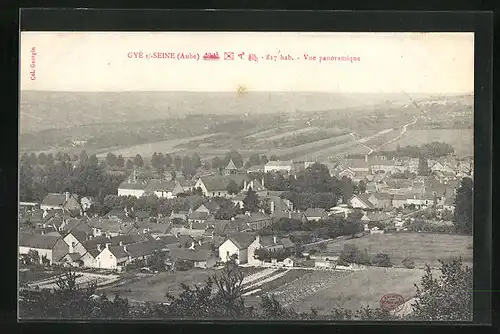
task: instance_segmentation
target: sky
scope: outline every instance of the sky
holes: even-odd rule
[[[304,33],[294,32],[278,33],[254,32],[22,32],[20,46],[20,90],[97,92],[118,91],[206,91],[225,92],[238,90],[253,91],[293,91],[349,93],[393,93],[454,94],[472,93],[474,85],[474,33]],[[174,53],[176,59],[144,58],[154,53]],[[219,53],[220,61],[205,61],[201,58],[206,52]],[[266,60],[266,55],[276,56],[279,50],[280,55],[291,56],[297,60]],[[353,57],[359,61],[333,61],[324,57]],[[179,53],[194,54],[199,60],[177,59]],[[224,52],[235,52],[234,60],[225,60]],[[248,60],[250,53],[259,57],[257,62]],[[305,54],[317,58],[310,60],[304,60]],[[240,59],[237,55],[243,52],[244,56]],[[143,58],[135,58],[141,53]]]

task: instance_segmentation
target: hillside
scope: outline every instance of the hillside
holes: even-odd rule
[[[42,130],[58,128],[64,128],[101,123],[131,122],[161,119],[176,117],[192,114],[258,114],[303,111],[334,110],[351,107],[373,105],[389,100],[407,101],[408,97],[404,94],[394,94],[390,95],[376,94],[311,93],[297,92],[248,92],[242,93],[186,92],[114,92],[92,93],[55,92],[22,91],[20,100],[21,124],[20,133],[34,133]]]

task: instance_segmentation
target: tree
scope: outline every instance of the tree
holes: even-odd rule
[[[94,154],[92,155],[88,158],[88,165],[91,166],[97,167],[99,163],[97,156]]]
[[[402,261],[402,263],[405,267],[409,269],[413,269],[415,268],[415,264],[413,259],[409,257],[405,257]]]
[[[44,154],[43,152],[38,155],[38,163],[41,165],[46,165],[47,163],[47,159],[45,153]]]
[[[29,156],[29,162],[31,166],[33,166],[37,164],[38,164],[38,159],[36,155],[34,154],[36,153],[31,153]]]
[[[445,261],[440,260],[440,275],[439,279],[434,277],[430,267],[426,264],[425,274],[422,278],[420,285],[415,285],[417,290],[415,297],[415,302],[412,304],[413,312],[410,316],[410,320],[423,321],[472,321],[473,313],[472,297],[473,293],[473,286],[472,269],[463,265],[462,258],[453,258]]]
[[[271,155],[270,160],[271,161],[277,161],[278,159],[279,158],[275,155]]]
[[[382,253],[377,253],[374,257],[372,261],[371,261],[374,266],[383,267],[392,267],[393,265],[389,258],[388,254]]]
[[[122,155],[118,155],[117,159],[116,163],[117,161],[117,166],[120,167],[124,167],[124,159]]]
[[[117,164],[117,159],[116,155],[110,152],[109,152],[106,157],[106,162],[107,166],[111,167],[115,167]]]
[[[243,166],[243,158],[236,150],[232,150],[226,154],[223,167],[226,167],[230,160],[232,160],[236,167],[239,168]]]
[[[239,193],[240,189],[240,188],[237,183],[233,180],[231,179],[226,188],[227,191],[229,195],[235,195]]]
[[[266,155],[262,155],[260,159],[260,163],[263,164],[267,164],[269,161]]]
[[[196,170],[202,166],[201,159],[198,153],[193,153],[191,157],[191,164],[192,168]]]
[[[358,184],[356,189],[357,191],[357,193],[362,194],[366,192],[366,182],[363,180],[361,180]]]
[[[250,186],[245,197],[243,200],[243,204],[244,208],[245,211],[256,212],[259,210],[259,199],[257,194]]]
[[[55,159],[54,158],[52,153],[48,153],[50,154],[47,154],[46,159],[46,163],[47,165],[51,165],[53,164]]]
[[[134,167],[134,163],[129,159],[127,159],[125,167],[130,170],[131,169],[135,168]]]
[[[177,176],[177,175],[176,171],[172,170],[174,171],[171,171],[171,177],[172,181],[175,181]]]
[[[472,234],[473,228],[473,182],[471,178],[466,177],[463,178],[459,188],[458,188],[455,200],[454,221],[455,230],[460,233]]]
[[[134,163],[134,166],[138,167],[142,167],[144,164],[144,162],[141,156],[142,155],[137,154],[134,158],[133,165]]]
[[[180,169],[182,165],[182,158],[180,156],[176,155],[174,158],[174,165],[176,170],[180,170]]]
[[[217,201],[220,207],[215,214],[215,219],[228,220],[236,216],[239,212],[239,207],[236,206],[231,200],[223,198],[221,198],[217,200]]]
[[[420,156],[419,159],[418,170],[418,174],[422,176],[426,176],[429,174],[429,170],[427,158],[423,156]]]
[[[86,164],[88,160],[88,156],[85,150],[82,150],[79,156],[79,159],[78,159],[81,164],[84,165]]]
[[[359,263],[361,259],[361,253],[359,249],[356,245],[352,244],[345,244],[343,249],[340,255],[339,260],[340,263],[343,264]]]
[[[160,161],[159,156],[156,152],[154,152],[151,158],[151,165],[155,168],[157,169],[161,167],[162,161]]]
[[[27,258],[28,258],[30,263],[35,264],[39,264],[41,261],[38,251],[31,249],[30,249],[27,254]]]
[[[259,165],[261,164],[261,160],[259,154],[252,154],[249,158],[249,160],[248,161],[250,166],[254,166]]]
[[[211,166],[214,169],[218,169],[223,166],[224,162],[217,156],[212,159]]]
[[[22,159],[20,163],[19,176],[19,195],[21,201],[29,201],[33,200],[33,190],[34,173],[33,168],[28,159]]]

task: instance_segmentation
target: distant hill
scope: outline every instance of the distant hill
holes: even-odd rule
[[[359,107],[394,101],[408,101],[408,94],[355,94],[333,93],[285,92],[252,92],[240,93],[188,92],[114,92],[92,93],[22,91],[20,101],[21,122],[21,133],[35,133],[42,130],[60,128],[68,128],[103,123],[129,122],[163,119],[191,114],[255,114],[303,111],[335,110],[354,107]]]

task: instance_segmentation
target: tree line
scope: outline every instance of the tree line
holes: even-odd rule
[[[426,143],[419,146],[411,145],[406,146],[402,147],[398,145],[395,150],[378,151],[377,153],[378,155],[386,157],[390,159],[395,158],[400,158],[404,157],[415,158],[423,157],[429,159],[434,159],[452,154],[454,154],[454,149],[450,144],[442,142],[432,142],[430,143]],[[360,154],[351,154],[347,156],[350,158],[364,158],[364,155]]]

